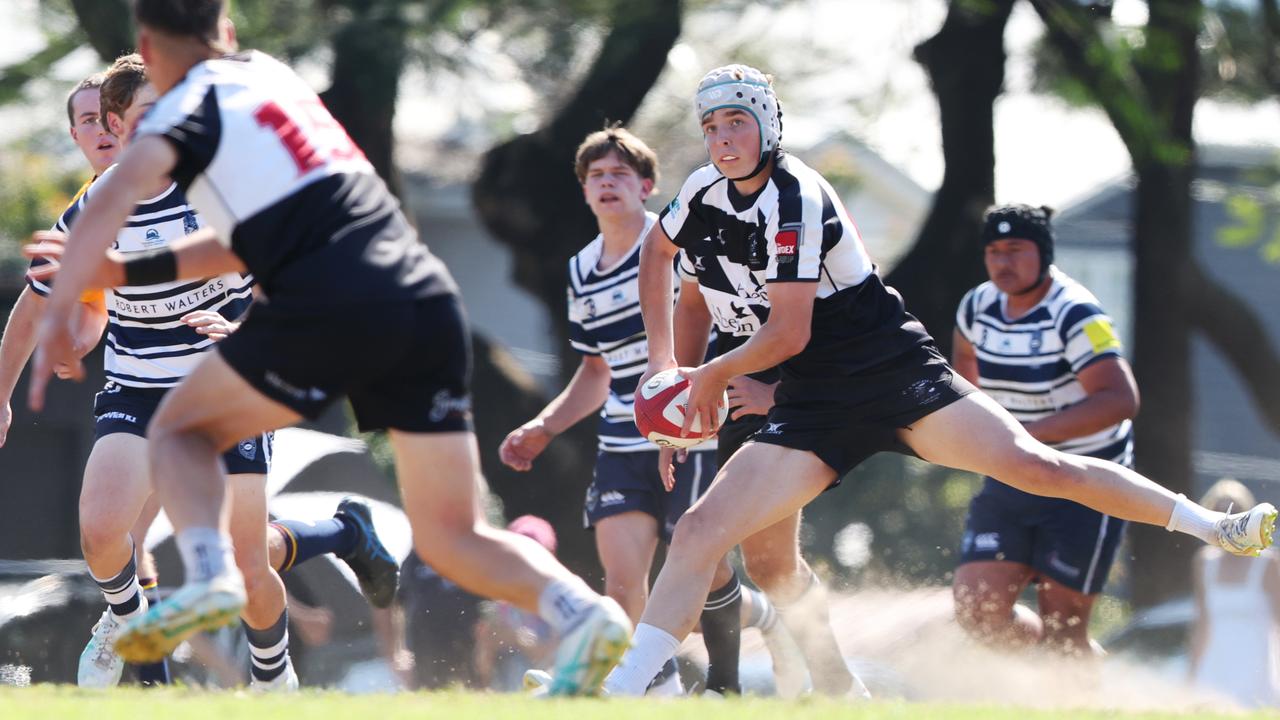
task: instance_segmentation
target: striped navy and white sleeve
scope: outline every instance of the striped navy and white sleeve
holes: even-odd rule
[[[1063,355],[1071,367],[1072,371],[1077,373],[1097,360],[1109,357],[1122,357],[1122,344],[1111,320],[1097,304],[1083,302],[1074,304],[1063,312],[1058,327],[1062,339],[1064,351]]]
[[[567,287],[567,304],[570,346],[576,351],[585,355],[597,356],[601,354],[591,334],[586,328],[584,324],[588,318],[588,312],[583,301],[575,295],[571,282]],[[577,258],[575,257],[570,259],[569,271],[572,275]]]
[[[82,187],[80,191],[59,217],[52,228],[52,230],[63,233],[68,233],[71,224],[85,202],[85,188]],[[45,281],[37,280],[28,275],[25,280],[34,293],[43,297],[48,297],[52,292],[52,286]],[[47,264],[46,260],[39,258],[32,260],[29,267],[34,268]]]
[[[958,306],[955,321],[957,330],[965,340],[972,344],[974,343],[973,332],[973,326],[976,315],[976,310],[975,306],[977,293],[977,288],[971,288],[963,297]]]

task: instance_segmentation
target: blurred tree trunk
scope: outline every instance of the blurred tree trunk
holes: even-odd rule
[[[963,0],[952,0],[945,23],[936,35],[917,46],[914,55],[928,74],[939,105],[945,166],[943,182],[934,197],[932,207],[911,251],[889,275],[886,281],[904,296],[909,310],[924,323],[945,353],[949,353],[955,310],[964,293],[985,279],[979,242],[982,213],[994,199],[994,131],[993,102],[1003,88],[1005,57],[1003,34],[1014,0],[977,4]]]
[[[657,79],[680,32],[681,0],[657,0],[642,3],[617,2],[613,25],[594,64],[571,99],[539,131],[514,138],[491,149],[483,159],[480,174],[473,187],[473,201],[487,228],[499,241],[509,246],[515,255],[515,279],[518,284],[543,300],[550,309],[560,338],[566,338],[565,293],[567,260],[598,232],[572,168],[577,145],[589,133],[602,128],[607,121],[628,122]],[[569,378],[578,361],[564,341],[562,377]]]
[[[628,122],[663,70],[667,55],[681,32],[681,0],[654,0],[641,3],[618,2],[612,27],[594,63],[570,100],[538,131],[513,138],[487,151],[473,189],[472,200],[489,231],[514,252],[516,282],[542,300],[549,309],[562,347],[562,375],[566,380],[580,361],[568,346],[565,298],[568,259],[598,232],[572,168],[576,147],[586,135],[613,121]],[[560,557],[576,572],[599,573],[591,534],[565,531],[580,525],[582,501],[594,455],[594,420],[583,422],[552,444],[528,474],[517,474],[497,464],[495,450],[503,435],[541,410],[545,397],[529,404],[527,395],[498,394],[491,407],[482,400],[482,371],[476,367],[477,421],[485,470],[496,492],[505,500],[508,517],[528,512],[550,518],[561,532]],[[479,421],[489,407],[512,408],[507,417],[489,427]],[[478,361],[484,348],[478,343]]]
[[[90,44],[104,62],[109,63],[118,57],[133,51],[135,47],[132,6],[128,0],[71,0],[71,5],[76,15],[82,30],[86,33]]]
[[[1220,290],[1197,267],[1193,253],[1193,203],[1190,192],[1196,164],[1192,125],[1194,106],[1200,91],[1200,62],[1196,40],[1203,10],[1199,0],[1167,0],[1150,4],[1145,47],[1128,63],[1107,45],[1102,29],[1078,6],[1061,0],[1031,0],[1048,27],[1049,38],[1075,76],[1087,86],[1110,118],[1130,152],[1138,182],[1133,197],[1135,271],[1134,284],[1134,369],[1144,399],[1135,434],[1138,470],[1175,492],[1192,494],[1192,415],[1191,336],[1205,284]],[[1153,526],[1134,526],[1129,533],[1133,556],[1133,602],[1142,607],[1189,591],[1188,560],[1200,543]],[[1187,288],[1197,288],[1194,298]]]
[[[338,29],[332,41],[334,56],[330,86],[320,96],[332,114],[345,128],[395,194],[401,195],[402,185],[394,160],[394,120],[399,83],[406,59],[406,36],[408,24],[403,14],[403,0],[375,0],[371,2],[346,2],[354,14],[351,20]]]

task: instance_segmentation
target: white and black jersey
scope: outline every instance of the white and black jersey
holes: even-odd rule
[[[253,273],[273,307],[306,309],[428,297],[456,292],[446,269],[421,243],[371,165],[309,87],[292,70],[263,53],[251,52],[200,62],[150,110],[139,125],[137,136],[158,135],[170,141],[179,156],[171,175],[204,218]]]
[[[767,184],[752,196],[743,196],[711,163],[693,172],[661,216],[663,230],[672,241],[684,250],[692,263],[720,261],[725,268],[735,266],[727,283],[749,289],[779,282],[817,282],[811,340],[802,352],[782,364],[783,372],[807,377],[846,376],[877,364],[930,341],[922,326],[903,309],[901,298],[882,285],[853,222],[835,191],[823,177],[794,157],[780,152]]]
[[[1083,400],[1087,396],[1077,377],[1080,371],[1100,359],[1121,357],[1122,346],[1111,321],[1090,291],[1058,269],[1051,266],[1052,285],[1042,301],[1019,318],[1007,319],[1007,296],[988,281],[969,291],[959,304],[956,319],[957,329],[974,348],[978,362],[979,386],[1021,422],[1027,423],[1055,414]],[[1128,419],[1085,437],[1050,444],[1059,450],[1130,464],[1132,453],[1132,424]]]
[[[236,273],[228,274],[192,281],[178,281],[148,286],[126,286],[106,289],[104,298],[109,317],[105,346],[104,369],[107,380],[125,387],[164,388],[175,386],[201,361],[203,353],[216,342],[180,321],[185,314],[198,310],[214,311],[233,321],[241,317],[252,302],[252,277]],[[113,247],[125,255],[166,245],[201,228],[201,220],[175,184],[157,196],[143,201],[135,207],[118,234]],[[92,186],[60,216],[53,229],[66,233],[93,192]],[[31,280],[33,291],[47,296],[51,290],[47,284]]]
[[[746,343],[768,319],[770,310],[767,285],[745,266],[734,263],[722,256],[700,256],[682,249],[677,258],[679,276],[684,280],[698,283],[700,292],[712,318],[716,334],[715,352],[717,356],[725,354]],[[771,369],[749,374],[753,378],[766,383],[778,382],[777,368]]]
[[[657,446],[642,438],[634,422],[634,392],[648,361],[648,345],[639,302],[639,257],[644,238],[657,221],[657,215],[648,212],[644,228],[630,251],[609,267],[598,267],[605,244],[600,234],[569,261],[568,307],[570,345],[578,352],[603,358],[609,367],[611,379],[609,394],[601,411],[598,432],[599,450],[606,452],[637,452],[658,450]],[[715,449],[714,440],[698,446],[699,450]],[[672,282],[678,287],[678,282],[673,271]]]

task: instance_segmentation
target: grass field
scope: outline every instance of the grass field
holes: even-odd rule
[[[636,720],[656,718],[663,720],[836,720],[1086,720],[1120,718],[1278,718],[1280,713],[1209,713],[1198,709],[1180,713],[1068,709],[1052,710],[1001,706],[889,702],[855,705],[827,700],[784,701],[752,698],[728,700],[566,700],[542,701],[520,696],[453,692],[385,695],[354,695],[310,690],[291,696],[260,696],[242,692],[119,689],[107,692],[82,691],[71,687],[38,686],[30,688],[0,688],[0,720],[137,720],[141,718],[168,718],[174,720],[417,720],[440,718],[451,720]]]

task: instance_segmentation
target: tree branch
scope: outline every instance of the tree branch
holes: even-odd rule
[[[1165,138],[1165,130],[1161,127],[1145,86],[1134,67],[1115,49],[1109,46],[1101,28],[1088,9],[1062,0],[1029,0],[1045,24],[1050,43],[1061,55],[1070,71],[1091,91],[1095,99],[1106,113],[1128,149],[1135,167],[1143,167],[1156,160]]]
[[[109,63],[119,56],[133,51],[135,45],[131,3],[126,0],[71,0],[71,4],[77,17],[79,25],[88,37],[89,42],[103,61]]]
[[[0,105],[17,100],[26,84],[32,80],[48,76],[51,66],[81,46],[84,40],[84,34],[77,29],[51,39],[45,47],[27,59],[0,69]]]

